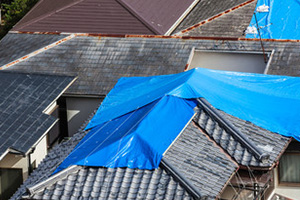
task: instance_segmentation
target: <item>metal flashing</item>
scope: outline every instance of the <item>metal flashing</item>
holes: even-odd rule
[[[31,197],[32,193],[33,194],[38,192],[42,190],[49,185],[50,185],[58,181],[63,178],[68,176],[68,175],[77,171],[84,167],[80,166],[77,166],[73,165],[75,166],[71,166],[68,168],[50,177],[44,181],[41,182],[31,187],[28,187],[27,189],[29,192]]]
[[[188,8],[180,17],[173,25],[164,35],[170,35],[178,26],[193,9],[197,4],[200,0],[195,0]]]

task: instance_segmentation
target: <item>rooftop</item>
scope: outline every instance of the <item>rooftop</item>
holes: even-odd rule
[[[74,77],[47,75],[42,75],[1,71],[0,74],[0,81],[1,85],[0,96],[1,100],[0,107],[1,111],[0,116],[1,121],[0,130],[0,136],[1,140],[0,149],[0,158],[9,151],[16,151],[19,153],[26,155],[32,146],[40,140],[40,139],[55,122],[57,119],[52,116],[45,114],[44,111],[63,93],[74,79]]]

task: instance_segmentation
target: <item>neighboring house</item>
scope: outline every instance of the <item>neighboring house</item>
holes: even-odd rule
[[[147,35],[167,35],[182,34],[192,36],[241,37],[249,25],[257,2],[256,0],[205,0],[201,1],[197,0],[179,1],[139,1],[117,0],[110,1],[104,0],[88,0],[82,1],[78,0],[72,1],[73,0],[60,1],[40,0],[32,10],[21,20],[15,25],[12,31],[21,32],[42,32],[87,33],[128,35],[132,34]]]
[[[18,71],[63,74],[78,76],[78,80],[65,92],[63,96],[66,102],[69,123],[68,127],[70,136],[74,134],[85,120],[98,106],[120,77],[125,76],[145,76],[178,73],[194,67],[206,67],[214,69],[260,73],[300,76],[298,58],[295,52],[298,48],[298,42],[264,41],[265,54],[262,53],[260,41],[254,40],[233,39],[229,40],[219,38],[203,39],[176,37],[151,38],[147,37],[113,37],[76,35],[46,34],[19,34],[9,33],[0,43],[1,69]]]
[[[271,174],[277,170],[279,160],[292,139],[261,128],[251,123],[232,116],[214,108],[206,101],[202,99],[197,99],[197,106],[196,113],[188,123],[185,128],[172,144],[165,152],[158,168],[152,170],[121,167],[113,168],[92,166],[72,166],[53,175],[55,170],[89,131],[82,130],[77,133],[68,141],[62,143],[55,147],[41,164],[12,198],[17,199],[22,197],[26,199],[68,199],[93,198],[116,199],[261,199],[271,197],[274,191],[274,183],[277,179]],[[166,127],[177,122],[158,116],[156,118],[163,122]],[[77,149],[84,148],[85,140]],[[122,149],[121,141],[118,146]],[[144,148],[148,145],[140,145]],[[124,140],[120,138],[117,142]],[[182,114],[177,110],[178,115]],[[124,123],[131,123],[130,120]],[[110,130],[114,132],[119,130]],[[72,154],[77,157],[76,153]],[[131,112],[123,116],[129,115]]]
[[[162,1],[155,0],[151,1],[106,0],[65,0],[67,1],[40,0],[32,10],[21,20],[14,26],[13,31],[46,32],[88,33],[119,34],[132,34],[155,35],[161,35],[170,34],[185,17],[193,7],[197,4],[199,0],[192,0],[182,1],[178,0],[172,1],[168,0]]]
[[[74,81],[74,77],[51,75],[46,75],[27,73],[21,73],[2,71],[0,73],[0,82],[1,86],[0,93],[1,100],[0,107],[1,110],[0,115],[1,122],[0,127],[0,138],[1,142],[0,147],[0,199],[8,199],[17,189],[20,185],[40,163],[46,155],[48,150],[50,140],[56,139],[58,133],[57,130],[59,122],[57,105],[56,101],[60,96],[70,85]]]

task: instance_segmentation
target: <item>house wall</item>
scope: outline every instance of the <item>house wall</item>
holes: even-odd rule
[[[69,136],[71,136],[75,134],[82,125],[89,117],[93,112],[95,109],[96,111],[103,99],[102,98],[82,97],[67,97],[66,100],[67,109],[68,127]]]
[[[278,194],[288,198],[295,199],[300,199],[300,186],[283,186],[279,184],[278,177],[278,167],[276,167],[273,172],[274,172],[274,179],[275,185],[274,183],[275,188],[274,189],[273,194]],[[271,199],[270,197],[269,200]]]
[[[23,157],[22,155],[18,155],[9,153],[0,161],[0,168],[17,168],[22,169],[23,173],[23,180],[26,180],[28,176],[28,157]],[[31,154],[31,162],[32,164],[35,160],[37,166],[47,154],[47,143],[46,136],[42,138],[42,139],[37,145],[35,149],[34,153]]]
[[[27,157],[23,157],[22,155],[17,155],[8,153],[0,162],[0,168],[17,168],[22,169],[23,173],[23,180],[27,179],[28,175],[28,166]]]
[[[258,54],[250,53],[243,53],[213,52],[199,51],[195,50],[190,65],[190,69],[198,67],[206,68],[211,69],[222,70],[242,72],[259,73],[263,74],[265,70],[267,65],[264,61],[263,54],[257,53]]]
[[[43,160],[47,154],[47,136],[44,136],[43,138],[37,145],[34,152],[30,155],[31,157],[31,162],[32,164],[35,160],[36,162],[36,168],[40,163]]]

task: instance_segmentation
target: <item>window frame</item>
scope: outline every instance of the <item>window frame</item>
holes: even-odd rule
[[[292,182],[281,181],[280,178],[280,162],[278,165],[277,173],[278,171],[277,175],[278,185],[281,186],[297,187],[300,187],[300,180],[298,183]],[[300,158],[300,152],[286,152],[282,155],[286,154],[293,155],[299,155]]]

